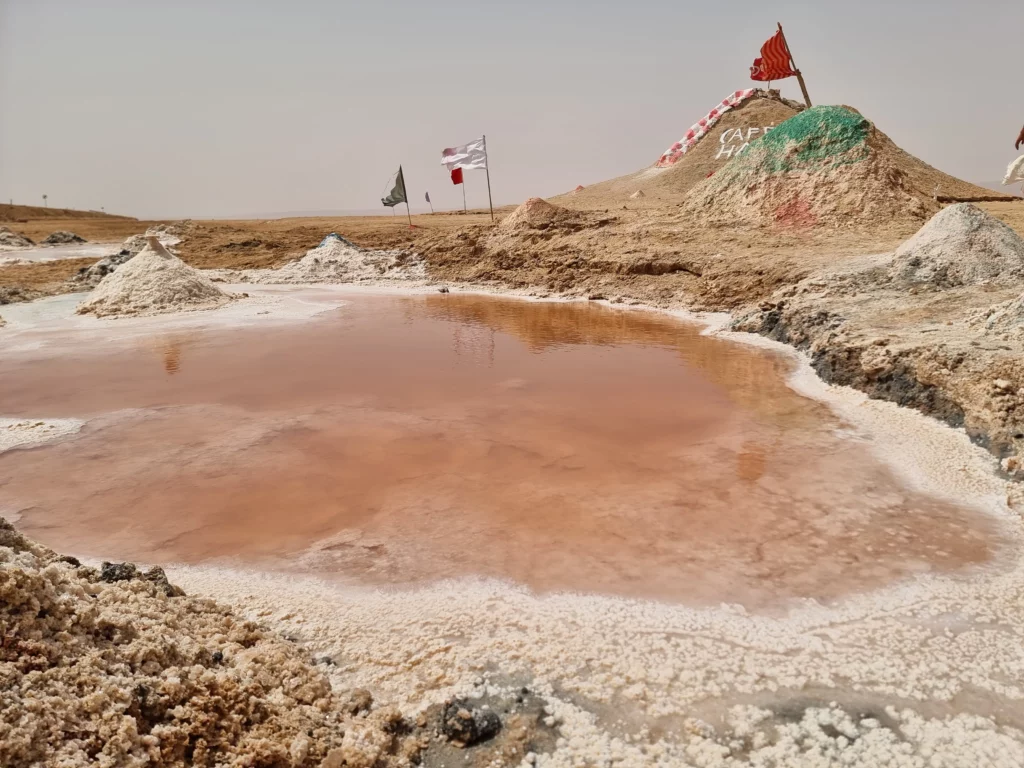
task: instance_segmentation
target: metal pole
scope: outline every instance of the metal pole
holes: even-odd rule
[[[789,54],[791,65],[796,74],[807,107],[810,108],[812,105],[807,89],[806,85],[801,72],[797,67],[790,48],[786,39],[781,23],[778,23],[778,29],[781,35],[788,54]]]
[[[485,155],[485,160],[486,164],[485,169],[487,177],[487,181],[489,201],[489,205],[492,222],[493,224],[494,220],[493,205],[491,193],[491,189],[489,173],[489,158],[486,147],[486,136],[483,134],[482,139]]]
[[[461,186],[463,187],[464,207],[464,213],[468,212],[466,201],[466,187],[464,173],[463,171],[463,180]]]

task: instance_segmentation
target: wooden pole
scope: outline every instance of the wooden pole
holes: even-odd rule
[[[791,65],[796,75],[807,107],[810,108],[812,105],[802,73],[797,67],[790,48],[786,39],[781,23],[778,23],[778,29],[784,43],[789,56]]]
[[[487,177],[487,181],[490,211],[492,222],[493,224],[494,220],[493,205],[491,193],[491,189],[489,173],[489,158],[487,154],[486,143],[486,137],[484,134],[482,138],[486,164],[485,169]]]

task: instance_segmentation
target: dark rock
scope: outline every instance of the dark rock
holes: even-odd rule
[[[109,583],[133,580],[144,580],[150,582],[169,597],[175,597],[184,596],[184,592],[180,587],[170,584],[162,568],[155,566],[143,573],[139,571],[136,565],[132,563],[117,563],[103,562],[101,567],[100,580]]]
[[[212,654],[212,662],[216,664],[222,663],[224,658],[223,652],[218,650]]]
[[[442,287],[438,289],[440,294],[441,293],[446,294],[450,292],[448,288],[446,287]]]
[[[59,562],[66,563],[76,568],[81,566],[81,562],[76,558],[68,555],[64,555],[59,558]]]
[[[441,721],[441,733],[456,746],[469,747],[492,738],[500,732],[502,725],[500,718],[493,710],[474,707],[467,699],[452,699],[443,706]]]
[[[105,582],[111,583],[139,578],[139,572],[134,563],[112,563],[104,561],[101,566],[101,572],[100,579]]]
[[[42,241],[42,245],[56,245],[80,243],[86,242],[85,239],[71,232],[63,231],[55,231]]]

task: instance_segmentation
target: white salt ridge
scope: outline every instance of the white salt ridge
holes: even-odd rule
[[[901,281],[948,286],[974,285],[987,281],[1004,281],[1024,278],[1024,240],[1009,226],[970,203],[961,203],[942,209],[913,236],[897,249],[890,271],[892,277]]]
[[[189,266],[168,251],[155,236],[150,236],[146,248],[105,277],[91,294],[76,308],[78,314],[93,314],[98,317],[117,316],[134,316],[216,308],[231,302],[233,297],[223,292],[199,271]]]
[[[80,430],[84,422],[77,419],[24,419],[0,418],[0,454],[12,449],[39,445],[68,436],[75,434]]]
[[[398,280],[403,281],[424,280],[426,276],[425,265],[420,257],[400,251],[372,250],[360,248],[336,236],[328,236],[319,246],[308,251],[301,259],[274,270],[247,270],[238,275],[244,282],[263,283],[351,283]]]

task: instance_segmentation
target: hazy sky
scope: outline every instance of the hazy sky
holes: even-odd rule
[[[697,119],[729,92],[749,85],[748,66],[781,20],[815,103],[845,103],[856,107],[903,147],[943,170],[976,182],[1001,179],[1024,119],[1024,4],[1023,0],[691,1],[633,0],[478,2],[467,0],[294,0],[270,3],[260,0],[0,0],[0,199],[39,205],[45,192],[52,206],[99,209],[144,217],[210,217],[296,211],[378,208],[386,180],[403,163],[414,208],[424,208],[423,191],[429,190],[437,208],[461,207],[461,195],[439,163],[440,149],[487,133],[495,204],[517,203],[532,195],[546,196],[648,166]],[[486,205],[484,173],[467,172],[470,205]],[[787,80],[784,95],[799,97],[796,80]]]

